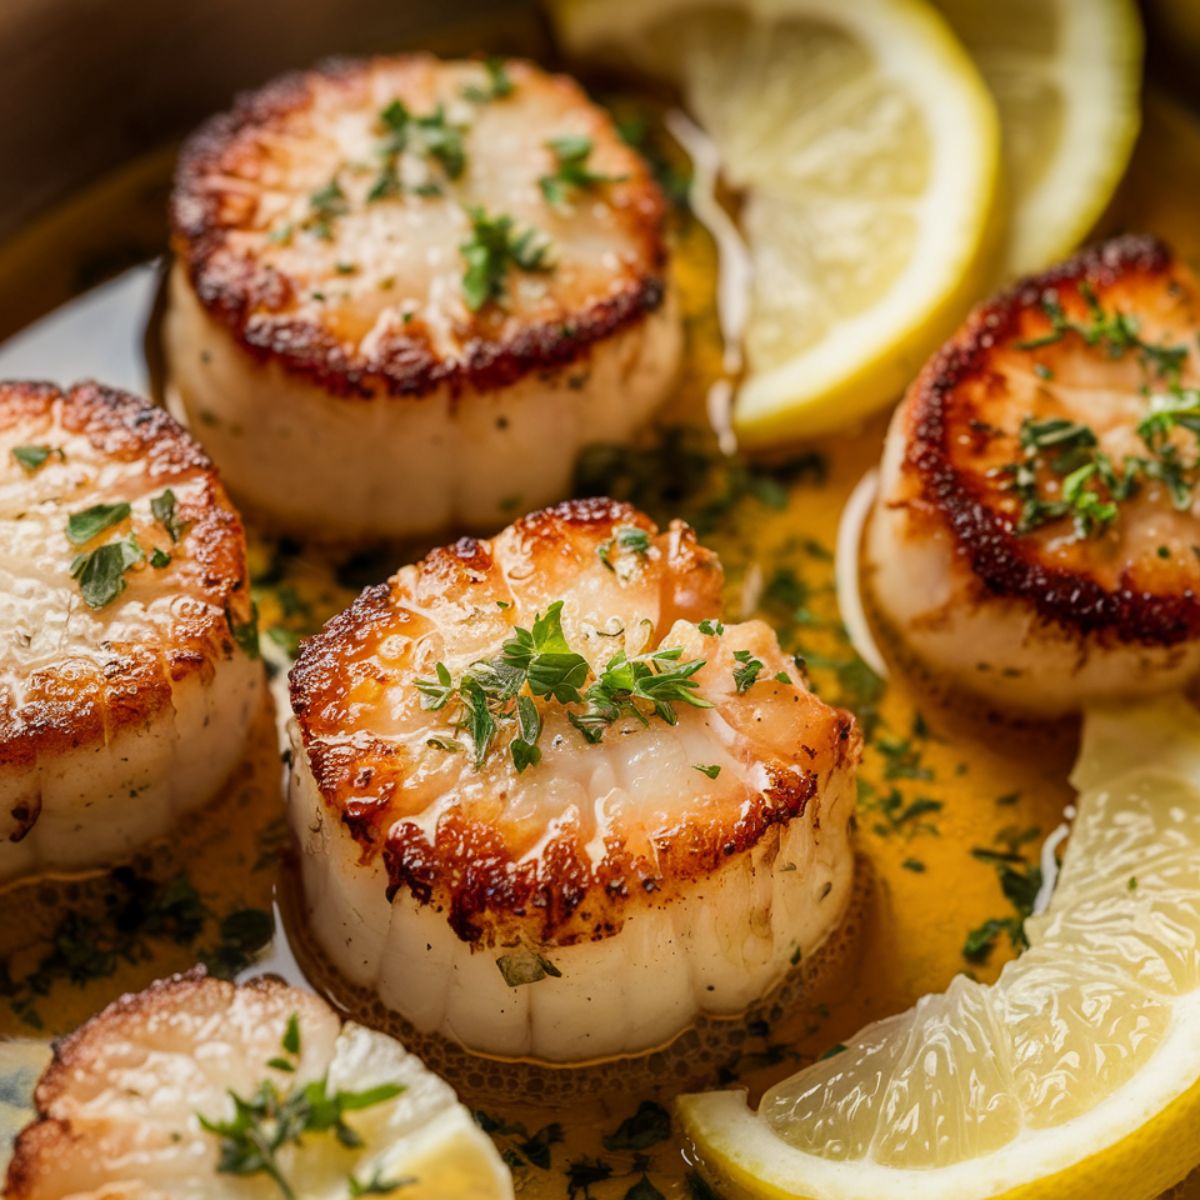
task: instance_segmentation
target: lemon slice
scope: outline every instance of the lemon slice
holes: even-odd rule
[[[1141,28],[1134,0],[1014,0],[1005,4],[988,4],[975,0],[935,0],[974,57],[997,102],[1001,116],[1005,178],[1011,206],[1005,265],[1008,274],[1023,274],[1046,266],[1070,252],[1088,233],[1108,203],[1125,170],[1140,123]]]
[[[1112,715],[1091,714],[1076,778],[1087,785],[1050,909],[1026,925],[1031,947],[988,988],[961,976],[941,995],[926,996],[911,1010],[867,1027],[840,1053],[790,1077],[766,1093],[755,1115],[736,1091],[690,1095],[677,1102],[686,1137],[705,1169],[729,1196],[802,1197],[812,1200],[1036,1200],[1153,1199],[1200,1164],[1200,815],[1200,716],[1178,699]]]
[[[555,14],[568,52],[670,78],[680,89],[688,109],[717,146],[725,182],[733,189],[753,269],[752,295],[745,335],[746,374],[737,398],[733,422],[743,443],[762,445],[839,428],[893,399],[992,279],[1001,139],[995,106],[975,66],[940,16],[919,0],[646,0],[622,7],[619,20],[605,0],[562,0]]]

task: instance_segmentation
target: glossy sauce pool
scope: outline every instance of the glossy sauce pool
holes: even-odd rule
[[[644,1099],[666,1108],[677,1090],[743,1081],[753,1094],[838,1044],[863,1024],[907,1007],[925,992],[942,990],[960,970],[990,981],[1013,952],[1007,930],[1018,914],[1001,889],[998,869],[971,851],[1002,851],[1031,892],[1072,794],[1066,782],[1076,730],[966,725],[939,707],[937,697],[894,671],[885,684],[859,660],[841,626],[834,589],[833,553],[842,505],[878,455],[885,420],[806,448],[776,470],[722,459],[706,420],[723,412],[731,367],[718,317],[718,244],[722,245],[724,323],[736,322],[736,249],[714,240],[699,218],[677,218],[674,266],[686,301],[689,365],[661,437],[641,451],[590,460],[583,488],[625,493],[660,520],[675,514],[693,520],[726,564],[728,616],[762,615],[778,629],[785,648],[804,654],[821,695],[854,709],[870,737],[861,774],[858,826],[859,884],[851,919],[832,951],[798,967],[791,984],[744,1020],[707,1023],[658,1056],[563,1073],[475,1059],[441,1045],[413,1042],[478,1111],[510,1161],[522,1200],[569,1196],[621,1200],[644,1179],[665,1198],[695,1195],[677,1145],[656,1126],[655,1108],[617,1134]],[[0,893],[0,1037],[0,1144],[1,1162],[53,1036],[73,1028],[116,996],[199,961],[237,978],[270,969],[352,1005],[356,999],[313,957],[292,914],[277,708],[262,711],[247,759],[211,809],[121,871],[72,880],[39,880]],[[95,277],[146,259],[161,249],[170,153],[144,159],[76,199],[0,252],[0,333],[58,307],[54,316],[0,348],[0,375],[54,376],[61,384],[88,373],[145,392],[152,379],[140,345],[155,289],[154,268],[135,267],[80,300],[66,303]],[[252,534],[251,563],[276,699],[294,642],[421,548],[328,561],[293,545],[268,542]],[[1156,232],[1193,261],[1200,255],[1193,205],[1200,186],[1200,126],[1153,94],[1133,168],[1105,226]],[[1200,1199],[1200,1179],[1177,1194]]]

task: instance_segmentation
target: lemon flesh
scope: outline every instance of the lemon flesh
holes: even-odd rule
[[[756,1115],[738,1092],[681,1096],[678,1105],[686,1137],[705,1169],[730,1196],[803,1197],[809,1200],[1041,1200],[1120,1196],[1124,1200],[1152,1200],[1200,1165],[1200,812],[1200,716],[1182,700],[1174,699],[1116,713],[1089,713],[1075,780],[1080,787],[1079,814],[1048,912],[1026,923],[1031,948],[988,987],[960,975],[944,994],[925,996],[913,1009],[863,1029],[844,1051],[794,1075],[766,1093]]]
[[[734,426],[744,443],[763,445],[840,428],[895,398],[992,278],[998,229],[999,124],[994,105],[979,73],[941,17],[919,0],[645,0],[615,19],[603,0],[565,0],[555,12],[567,50],[667,78],[678,86],[689,110],[718,147],[724,180],[733,191],[753,271],[750,313],[744,337],[746,369],[734,412]]]
[[[1140,87],[1143,38],[1134,0],[1008,0],[1002,5],[977,0],[935,0],[976,61],[997,102],[1000,111],[1007,194],[1011,209],[1005,259],[1005,271],[1012,276],[1043,268],[1070,252],[1087,234],[1106,207],[1127,166],[1140,123]]]

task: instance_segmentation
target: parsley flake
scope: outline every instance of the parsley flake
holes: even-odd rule
[[[124,501],[111,504],[97,504],[68,517],[67,536],[73,545],[84,545],[106,530],[129,517],[131,512],[131,505]]]
[[[597,555],[602,563],[610,570],[617,570],[612,560],[615,550],[628,550],[642,560],[649,554],[652,539],[647,531],[635,526],[619,526],[614,529],[614,536],[597,546]]]
[[[331,222],[337,217],[344,215],[349,211],[348,199],[335,175],[326,185],[312,193],[309,197],[310,214],[305,224],[315,236],[322,240],[329,240],[332,236]]]
[[[739,665],[734,668],[732,673],[736,688],[737,694],[744,694],[756,683],[760,673],[764,668],[764,663],[751,655],[750,651],[745,649],[733,651],[733,656]]]
[[[625,176],[610,176],[594,172],[586,164],[593,150],[592,138],[578,134],[567,134],[550,140],[546,144],[554,157],[556,165],[553,173],[539,178],[539,185],[547,202],[555,207],[564,205],[572,189],[586,190],[600,185],[624,181]]]
[[[11,455],[27,473],[33,474],[44,464],[51,455],[55,455],[62,459],[66,458],[62,450],[44,445],[23,445],[11,448]]]
[[[532,227],[517,233],[512,217],[505,215],[489,216],[482,207],[473,207],[467,211],[471,226],[471,237],[460,245],[460,251],[466,266],[462,282],[464,299],[469,311],[477,312],[489,303],[501,300],[505,294],[506,281],[510,265],[526,272],[545,272],[552,269],[549,242]]]
[[[176,497],[172,489],[168,488],[161,495],[151,498],[150,505],[152,514],[159,523],[165,529],[173,543],[178,543],[185,529],[185,523],[180,520],[177,513],[177,504]]]
[[[515,90],[515,85],[507,72],[505,60],[495,56],[489,56],[483,63],[487,78],[485,84],[470,83],[462,89],[462,95],[471,102],[482,104],[506,98]]]
[[[91,609],[99,609],[114,601],[126,588],[125,573],[133,566],[143,561],[145,556],[136,539],[131,535],[126,538],[99,547],[89,552],[77,555],[70,565],[70,575],[78,580],[83,600]]]

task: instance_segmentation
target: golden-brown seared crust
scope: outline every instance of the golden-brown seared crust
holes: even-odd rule
[[[618,143],[607,118],[568,76],[549,76],[532,64],[512,59],[505,65],[517,93],[526,86],[552,90],[557,108],[581,115],[620,161],[620,180],[604,187],[616,230],[632,253],[615,254],[605,285],[565,299],[558,310],[528,319],[492,303],[477,313],[455,312],[451,318],[454,353],[444,347],[445,314],[430,322],[420,309],[365,349],[361,339],[347,334],[336,303],[324,311],[305,304],[313,283],[267,261],[268,218],[260,210],[256,189],[288,188],[278,148],[309,133],[313,109],[379,107],[379,75],[388,75],[402,89],[406,77],[422,80],[441,63],[427,54],[365,60],[336,60],[284,77],[237,99],[231,111],[213,118],[187,141],[180,157],[171,206],[173,246],[201,303],[258,362],[277,361],[285,370],[341,397],[422,396],[447,387],[454,397],[466,389],[493,392],[533,373],[563,368],[586,357],[593,346],[661,307],[666,287],[665,199],[639,154]],[[484,193],[469,200],[494,212],[493,198]],[[397,306],[404,295],[402,281],[396,281]],[[536,163],[528,185],[537,187]],[[467,132],[468,157],[476,151]],[[456,256],[457,245],[442,248]],[[553,274],[542,277],[554,288]]]
[[[1092,539],[1070,540],[1067,522],[1028,534],[1017,533],[1020,505],[1002,468],[1021,457],[1016,434],[1023,416],[1059,416],[1053,404],[1008,412],[1004,425],[985,419],[1008,400],[1012,366],[1019,356],[1029,377],[1038,363],[1047,382],[1039,386],[1043,398],[1051,394],[1064,371],[1114,372],[1111,388],[1135,396],[1144,379],[1136,351],[1112,359],[1104,345],[1088,346],[1079,335],[1068,333],[1058,342],[1032,351],[1024,346],[1052,329],[1044,301],[1056,298],[1071,319],[1087,322],[1089,288],[1104,309],[1137,316],[1144,336],[1156,344],[1185,344],[1194,356],[1200,321],[1200,296],[1195,279],[1158,240],[1145,236],[1126,236],[1093,246],[1065,263],[1023,282],[976,309],[964,327],[925,367],[905,399],[904,504],[915,522],[946,528],[979,584],[979,596],[1013,597],[1033,606],[1041,617],[1068,632],[1146,645],[1173,645],[1200,635],[1200,574],[1194,554],[1184,552],[1166,563],[1154,545],[1121,548],[1116,565]],[[1184,366],[1184,383],[1195,379],[1195,366]],[[1160,508],[1171,510],[1164,495]]]
[[[856,765],[862,749],[850,714],[839,711],[830,730],[833,754],[822,753],[828,767],[820,773],[800,768],[772,771],[770,787],[748,799],[729,821],[693,821],[655,838],[655,861],[631,851],[621,839],[608,839],[602,861],[593,864],[578,830],[568,826],[548,842],[536,860],[512,855],[500,831],[452,812],[440,822],[433,842],[412,822],[397,822],[388,834],[383,850],[391,900],[402,887],[421,903],[435,905],[462,941],[491,944],[530,935],[540,944],[566,945],[605,938],[618,932],[631,907],[665,904],[715,873],[736,856],[760,848],[777,849],[770,836],[804,817],[809,804],[834,775]],[[819,827],[819,817],[813,812],[810,822]]]
[[[16,1138],[7,1171],[4,1195],[7,1200],[25,1200],[35,1194],[39,1178],[39,1164],[53,1158],[56,1148],[70,1143],[74,1136],[69,1122],[50,1115],[52,1107],[59,1098],[70,1090],[73,1072],[86,1065],[95,1053],[95,1048],[129,1019],[146,1021],[159,1007],[171,1008],[179,996],[197,987],[223,987],[233,991],[233,984],[207,979],[204,968],[199,966],[190,971],[153,982],[142,992],[123,995],[70,1034],[53,1042],[51,1060],[40,1077],[33,1095],[35,1117]]]
[[[636,834],[617,822],[606,830],[598,857],[594,837],[571,809],[541,817],[552,829],[530,854],[528,817],[509,818],[509,805],[520,809],[525,777],[509,773],[503,752],[464,784],[466,799],[442,800],[460,785],[451,779],[445,793],[409,792],[422,787],[424,734],[405,739],[376,733],[377,720],[396,730],[413,669],[409,639],[472,625],[515,599],[505,579],[552,576],[557,570],[585,591],[611,578],[596,562],[596,548],[623,526],[647,530],[653,548],[629,586],[651,596],[661,618],[650,644],[656,647],[677,619],[694,623],[719,614],[721,575],[718,560],[678,521],[665,534],[629,505],[601,499],[567,502],[521,519],[492,542],[464,539],[371,589],[304,645],[290,677],[292,701],[308,765],[325,804],[361,847],[363,864],[382,856],[390,899],[402,890],[443,913],[461,940],[494,945],[524,938],[557,946],[611,936],[635,908],[667,903],[746,851],[774,852],[782,830],[803,817],[817,831],[822,791],[854,769],[862,742],[851,715],[830,708],[803,688],[797,676],[776,680],[786,661],[767,627],[755,622],[720,636],[690,632],[684,659],[708,647],[701,692],[718,704],[733,744],[771,727],[761,754],[725,772],[720,799],[684,778],[679,818]],[[752,695],[733,695],[733,636],[767,664]],[[538,601],[559,594],[552,579],[538,593]],[[580,740],[577,754],[604,753]],[[430,806],[440,812],[432,828],[425,812]],[[504,632],[485,653],[498,654]]]
[[[144,624],[125,627],[115,615],[121,604],[90,612],[66,572],[76,550],[63,535],[69,514],[87,508],[96,499],[76,486],[65,497],[38,495],[37,506],[53,503],[52,537],[61,541],[61,579],[46,583],[45,596],[35,588],[28,603],[40,596],[45,620],[60,602],[71,606],[70,629],[103,630],[90,639],[68,637],[57,660],[27,673],[15,642],[0,643],[0,767],[22,767],[71,749],[111,740],[121,731],[142,726],[172,705],[172,686],[195,674],[207,681],[217,661],[238,652],[231,626],[251,621],[244,531],[212,464],[194,440],[168,414],[127,393],[86,381],[64,392],[47,383],[0,383],[0,472],[15,472],[19,487],[34,487],[41,474],[58,467],[52,459],[27,482],[10,454],[21,443],[43,443],[57,448],[73,439],[86,440],[86,464],[67,460],[66,467],[93,470],[104,464],[127,464],[146,492],[177,491],[177,517],[186,526],[177,545],[162,527],[128,518],[89,544],[88,549],[135,529],[144,552],[159,548],[172,557],[155,586],[170,584],[178,594],[167,620],[150,639]],[[38,814],[16,813],[17,839],[26,833]],[[0,531],[20,514],[0,513]],[[127,597],[136,594],[137,582],[131,574]]]

